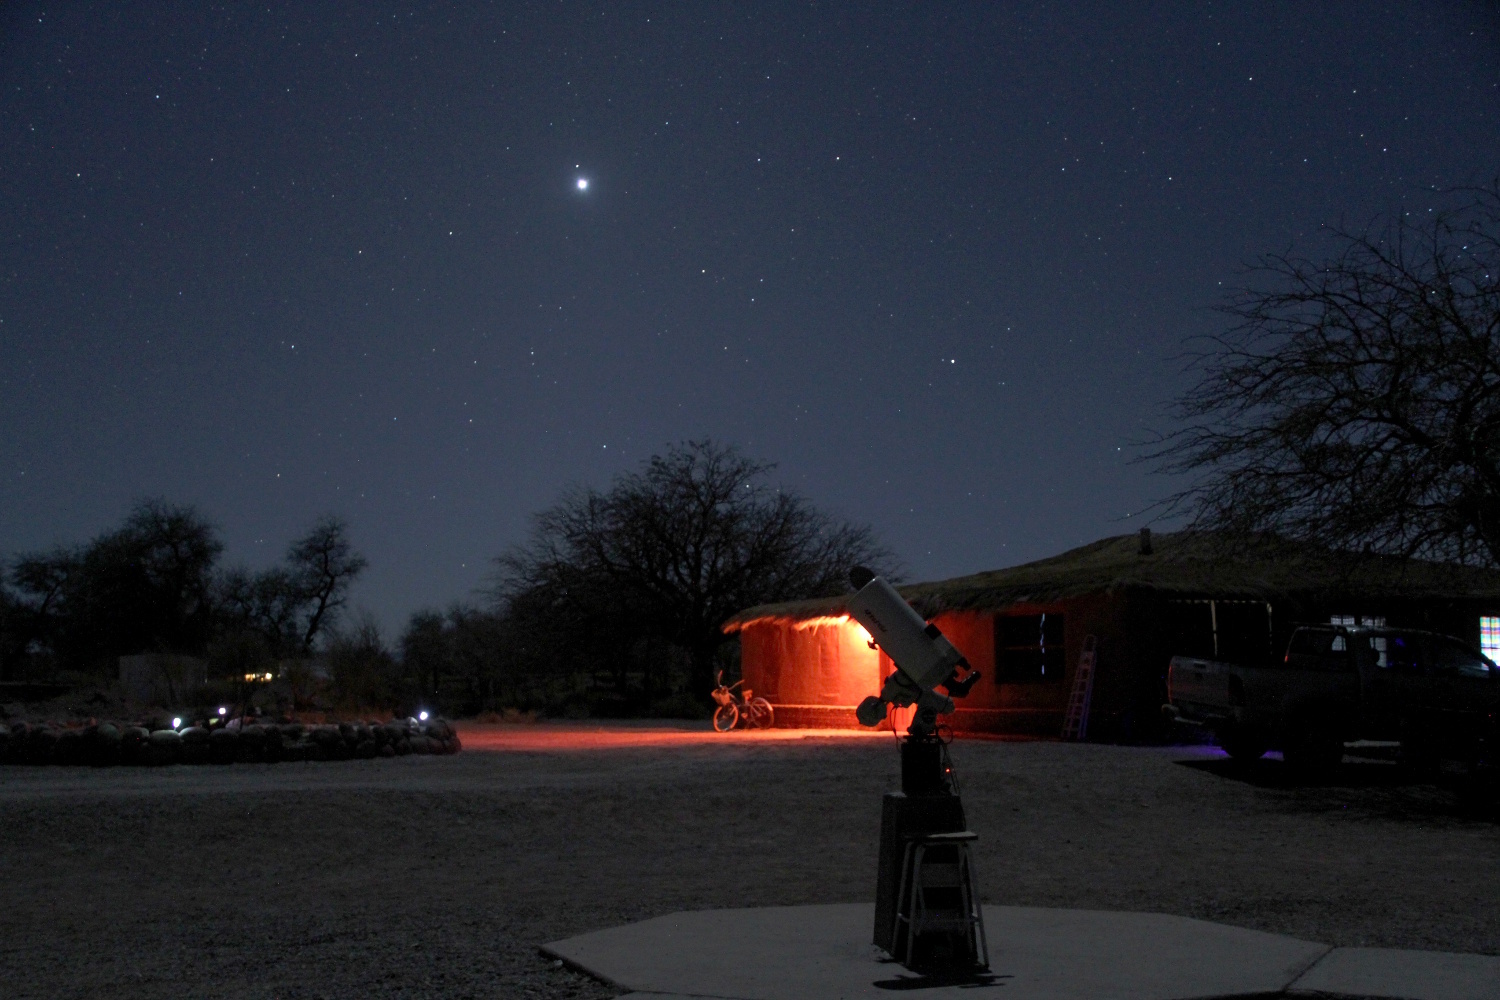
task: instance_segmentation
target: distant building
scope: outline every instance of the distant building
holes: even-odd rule
[[[948,719],[955,730],[1000,734],[1058,735],[1086,635],[1097,637],[1097,661],[1088,733],[1092,739],[1148,738],[1159,731],[1168,660],[1179,653],[1238,661],[1263,660],[1280,652],[1295,625],[1313,622],[1377,623],[1430,629],[1460,637],[1496,658],[1500,649],[1500,572],[1448,564],[1352,555],[1270,539],[1245,544],[1207,533],[1141,534],[1107,538],[1042,561],[964,577],[897,588],[985,675]],[[780,726],[855,727],[854,706],[877,691],[893,666],[846,613],[843,597],[750,607],[728,621],[724,630],[739,634],[744,685],[773,703]]]

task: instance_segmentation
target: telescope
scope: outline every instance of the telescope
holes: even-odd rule
[[[967,846],[976,836],[968,830],[952,764],[937,730],[937,716],[955,711],[954,698],[963,698],[981,676],[935,625],[925,621],[888,582],[862,566],[849,573],[856,592],[847,602],[849,613],[871,635],[871,645],[883,650],[895,666],[878,694],[864,699],[855,711],[861,725],[878,726],[892,707],[916,706],[905,737],[901,741],[901,792],[888,792],[883,799],[873,941],[910,969],[936,964],[954,972],[988,968],[982,916],[974,889]]]
[[[885,682],[879,694],[865,698],[855,711],[860,724],[872,728],[885,718],[890,707],[917,706],[907,733],[920,740],[935,733],[938,715],[954,712],[953,698],[963,698],[980,676],[934,624],[925,622],[888,582],[864,567],[854,567],[849,576],[857,591],[848,602],[849,613],[871,636],[872,644],[884,651],[896,668]]]

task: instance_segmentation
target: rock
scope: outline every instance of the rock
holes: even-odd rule
[[[394,744],[395,751],[397,755],[401,756],[410,755],[413,751],[412,743],[409,739],[403,738],[396,741]]]
[[[313,728],[310,738],[327,752],[331,752],[334,746],[343,740],[337,726],[329,725],[320,725]]]
[[[25,750],[25,762],[34,765],[44,765],[53,763],[59,733],[49,727],[34,727],[28,734]]]
[[[368,738],[357,744],[354,750],[354,756],[359,759],[372,759],[376,757],[378,748],[373,740]]]
[[[293,743],[301,739],[304,734],[304,726],[298,723],[286,723],[279,727],[281,731],[284,743]]]
[[[323,761],[328,759],[328,751],[324,744],[308,739],[298,743],[303,759],[309,761]]]
[[[85,757],[85,750],[84,731],[75,729],[67,729],[58,733],[57,741],[54,751],[54,762],[60,765],[76,765],[84,763]]]
[[[143,748],[142,761],[149,766],[162,766],[177,762],[181,741],[180,734],[175,730],[168,728],[150,732],[146,746]]]
[[[239,735],[239,741],[236,751],[235,761],[245,763],[255,763],[264,761],[265,734],[264,729],[258,725],[253,724],[241,728]]]
[[[240,734],[237,730],[219,728],[210,731],[209,744],[209,758],[213,763],[222,764],[233,763],[238,756],[238,745]]]
[[[404,739],[406,735],[404,727],[397,723],[391,722],[382,726],[382,730],[385,734],[386,741],[393,745]]]
[[[121,761],[127,764],[134,765],[144,763],[143,756],[149,740],[149,733],[145,728],[138,726],[128,726],[121,731]]]
[[[121,759],[122,735],[120,729],[113,724],[106,722],[92,728],[86,738],[85,754],[87,762],[96,767],[107,767],[119,764]]]
[[[10,727],[8,737],[5,741],[0,742],[0,762],[7,763],[18,763],[23,759],[25,742],[27,737],[27,726],[23,721]]]
[[[387,742],[378,746],[377,751],[378,755],[383,758],[391,758],[397,755],[395,747],[391,743]]]
[[[283,759],[283,752],[284,740],[282,732],[278,726],[266,726],[264,732],[262,753],[265,761],[273,763]]]
[[[455,733],[445,740],[448,754],[457,754],[462,748],[460,737]]]
[[[183,729],[180,734],[181,742],[179,753],[179,760],[185,764],[200,764],[205,763],[209,760],[210,752],[210,731],[202,727],[194,726]]]

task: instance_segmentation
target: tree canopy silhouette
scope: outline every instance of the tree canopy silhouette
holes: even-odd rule
[[[1330,229],[1338,251],[1325,261],[1281,254],[1262,258],[1222,309],[1235,324],[1192,358],[1199,381],[1175,402],[1180,428],[1158,439],[1144,457],[1166,472],[1189,475],[1191,484],[1165,502],[1169,511],[1189,513],[1193,526],[1244,532],[1267,531],[1351,549],[1500,566],[1500,185],[1464,191],[1449,211],[1398,215],[1360,230]]]
[[[201,655],[230,636],[255,636],[263,658],[305,657],[343,607],[350,585],[366,563],[350,546],[345,525],[335,517],[324,517],[289,547],[284,564],[253,574],[241,569],[217,570],[223,547],[216,528],[192,508],[150,498],[136,504],[122,526],[83,545],[20,555],[0,578],[0,676],[8,679],[23,663],[42,658],[52,667],[77,671],[109,671],[118,656],[148,652]]]
[[[559,655],[579,659],[616,657],[633,636],[648,636],[680,647],[689,656],[692,692],[704,697],[713,686],[715,653],[727,639],[719,627],[733,613],[753,604],[835,594],[847,588],[847,570],[855,564],[889,565],[892,558],[867,527],[839,521],[796,494],[773,485],[768,478],[774,466],[745,457],[735,447],[704,440],[677,445],[648,460],[640,471],[620,476],[607,491],[576,487],[536,517],[531,541],[499,558],[497,594],[510,617],[538,623],[532,634],[545,635]]]

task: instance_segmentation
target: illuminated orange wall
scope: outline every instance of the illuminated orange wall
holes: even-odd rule
[[[880,653],[868,647],[868,638],[861,627],[846,619],[825,618],[802,622],[763,620],[741,630],[741,661],[746,685],[775,704],[837,706],[852,706],[878,691],[882,678]]]
[[[870,647],[868,634],[855,622],[842,617],[794,621],[765,619],[748,625],[740,631],[742,669],[746,685],[776,704],[836,705],[855,706],[867,696],[876,694],[892,667],[885,655]],[[991,618],[985,614],[941,615],[935,622],[979,670],[993,669],[993,646]]]
[[[851,711],[863,698],[877,693],[892,667],[888,658],[869,647],[865,630],[846,618],[824,618],[807,621],[763,619],[740,630],[742,670],[746,685],[778,707],[778,725],[858,725]],[[994,614],[965,612],[940,614],[933,621],[984,677],[959,704],[959,716],[953,721],[957,728],[1001,732],[1051,728],[1053,715],[1060,721],[1068,685],[1003,685],[995,683]],[[1066,643],[1069,650],[1082,647],[1075,644],[1072,621]],[[846,709],[842,714],[817,710],[837,706]],[[1037,721],[1021,724],[1021,715]],[[814,711],[800,712],[798,705]]]

